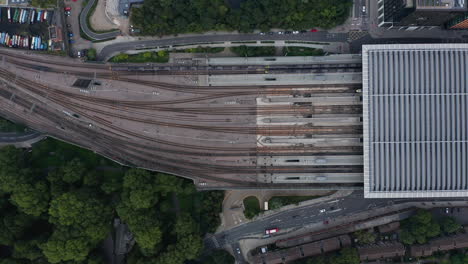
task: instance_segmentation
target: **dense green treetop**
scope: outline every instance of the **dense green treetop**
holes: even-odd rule
[[[162,35],[193,32],[200,32],[212,30],[238,30],[244,32],[249,32],[255,29],[266,31],[272,28],[280,28],[300,30],[315,27],[330,28],[344,22],[348,16],[352,1],[348,0],[248,0],[243,1],[239,9],[230,8],[224,0],[146,0],[141,8],[133,8],[132,13],[132,20],[136,27],[142,28],[142,34],[155,35]]]

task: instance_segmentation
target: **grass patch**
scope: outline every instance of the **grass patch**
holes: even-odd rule
[[[246,218],[251,219],[257,215],[261,212],[260,207],[259,201],[256,197],[252,196],[249,196],[243,200],[244,208],[244,214]]]
[[[54,139],[49,138],[36,143],[31,153],[31,159],[33,162],[32,166],[38,168],[47,169],[51,167],[58,167],[75,158],[78,158],[89,168],[102,166],[109,167],[121,168],[121,166],[91,151]]]
[[[241,45],[243,46],[231,47],[230,49],[231,51],[239,56],[244,57],[253,57],[270,56],[274,56],[276,51],[274,46],[249,46]]]
[[[293,204],[298,204],[301,202],[314,199],[321,197],[322,196],[275,196],[269,199],[269,208],[270,210],[274,210],[282,207],[285,206]]]
[[[233,41],[230,43],[237,44],[254,44],[258,42],[254,41]]]
[[[20,124],[14,123],[6,119],[0,118],[0,132],[24,132],[28,130],[29,129],[25,126]]]
[[[151,52],[151,51],[135,54],[128,54],[122,53],[113,57],[109,60],[110,62],[119,63],[145,63],[150,62],[163,63],[167,63],[169,60],[169,53],[164,50],[160,50],[162,51],[155,52]]]
[[[261,43],[269,44],[273,44],[276,42],[274,41],[261,41]]]
[[[284,56],[322,56],[326,53],[321,49],[319,49],[307,47],[285,47],[284,46],[283,51]]]

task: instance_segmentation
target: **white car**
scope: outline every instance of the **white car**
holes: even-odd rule
[[[299,34],[301,32],[297,31],[294,31],[291,33],[295,34]]]
[[[366,11],[366,6],[363,6],[362,8],[362,12],[365,13]]]
[[[321,213],[325,213],[326,211],[326,209],[320,209],[319,212]]]
[[[236,250],[238,255],[239,254],[240,256],[241,253],[240,248],[237,248]]]
[[[284,32],[280,31],[276,33],[280,35],[284,34]]]

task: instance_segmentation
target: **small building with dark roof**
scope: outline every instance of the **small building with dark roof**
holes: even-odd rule
[[[405,255],[406,250],[403,244],[396,242],[391,243],[385,243],[376,245],[372,245],[358,248],[358,252],[361,260],[364,261],[369,260],[373,260],[391,258],[400,257]]]

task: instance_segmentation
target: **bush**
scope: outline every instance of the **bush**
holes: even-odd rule
[[[235,47],[231,47],[230,49],[231,51],[239,56],[246,57],[253,57],[270,56],[274,56],[275,54],[275,47],[271,46],[254,46],[256,47],[242,45],[242,46]]]
[[[87,55],[87,60],[94,61],[96,60],[97,53],[96,49],[92,48],[90,48],[89,50],[88,48]]]

